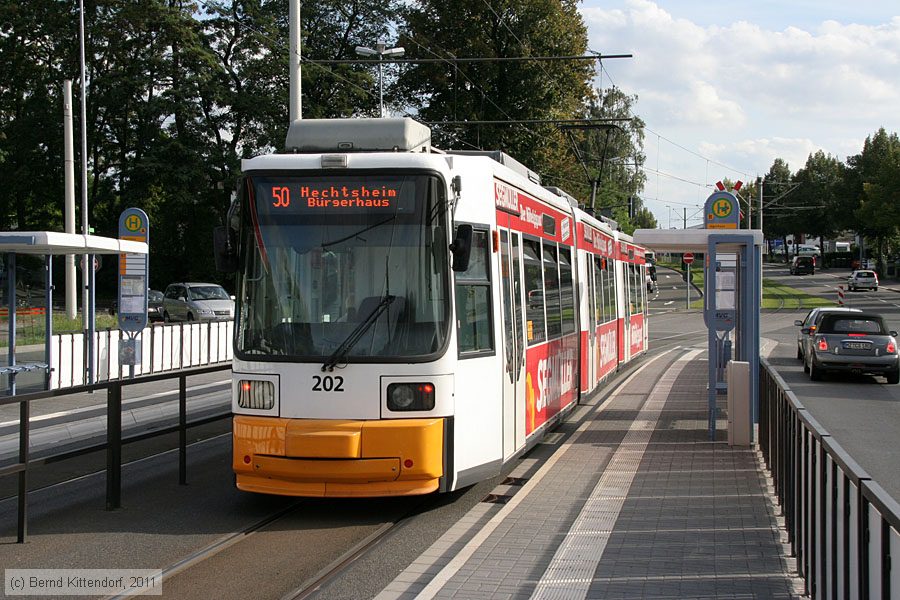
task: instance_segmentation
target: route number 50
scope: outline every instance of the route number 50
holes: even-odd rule
[[[272,187],[272,196],[276,201],[272,203],[274,207],[288,207],[290,204],[290,193],[288,187]]]

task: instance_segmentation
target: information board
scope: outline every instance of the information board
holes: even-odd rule
[[[118,322],[120,330],[134,334],[140,332],[147,326],[147,319],[149,259],[147,254],[123,253],[119,255],[118,292]],[[149,221],[145,212],[137,208],[127,208],[119,217],[119,239],[149,243]]]

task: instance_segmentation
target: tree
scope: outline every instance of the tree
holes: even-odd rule
[[[896,188],[897,184],[898,166],[900,159],[900,141],[896,133],[889,134],[881,127],[875,134],[866,138],[862,152],[858,155],[848,158],[849,169],[846,180],[849,193],[859,199],[859,204],[854,213],[858,231],[873,240],[875,244],[875,254],[879,265],[879,269],[883,269],[884,256],[893,252],[897,245],[898,230],[900,232],[900,205]]]
[[[794,233],[792,195],[794,188],[792,180],[793,177],[787,162],[780,158],[776,158],[768,172],[763,178],[763,215],[763,229],[765,240],[782,239],[782,247],[785,251],[785,260],[787,257],[787,244],[786,235]],[[769,248],[769,255],[773,250]]]
[[[53,0],[36,0],[28,3],[6,2],[0,4],[0,78],[0,191],[0,230],[47,228],[62,229],[63,161],[62,126],[62,80],[76,72],[69,57],[77,57],[76,47],[72,42],[76,39],[70,26],[74,14],[71,3],[60,3]]]
[[[809,155],[806,165],[796,173],[793,180],[799,186],[792,196],[796,203],[797,217],[794,221],[795,240],[800,240],[803,233],[824,240],[840,232],[842,222],[839,218],[840,203],[839,189],[842,183],[844,166],[838,159],[819,150]]]
[[[581,162],[590,188],[583,206],[590,211],[612,210],[618,219],[631,220],[644,207],[639,195],[642,191],[647,177],[641,168],[646,158],[643,150],[644,124],[640,118],[633,116],[633,109],[638,97],[624,94],[620,89],[613,87],[606,90],[598,89],[595,96],[588,99],[587,116],[592,119],[605,120],[609,122],[587,128],[569,129],[569,138],[576,156]]]
[[[439,125],[445,121],[499,121],[549,119],[567,119],[584,115],[585,99],[590,97],[593,66],[589,61],[565,61],[546,63],[536,61],[463,63],[455,61],[455,57],[505,57],[582,55],[587,49],[587,32],[575,1],[510,0],[488,3],[478,0],[451,2],[425,0],[407,8],[400,41],[410,58],[442,58],[443,62],[411,65],[401,73],[389,95],[395,105],[407,107],[423,121],[432,122],[435,145],[447,147],[501,149],[542,174],[547,182],[567,188],[575,195],[572,184],[581,182],[578,165],[573,163],[564,134],[554,124],[512,124],[459,126]]]

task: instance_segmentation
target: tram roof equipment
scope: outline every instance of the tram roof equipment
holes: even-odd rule
[[[291,123],[286,137],[285,148],[287,152],[301,152],[308,153],[386,151],[401,152],[431,152],[431,129],[411,118],[397,118],[323,119],[299,119]]]

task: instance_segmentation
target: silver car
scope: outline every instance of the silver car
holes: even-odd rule
[[[811,309],[804,320],[795,320],[794,325],[800,327],[797,336],[797,360],[804,360],[807,348],[811,343],[817,327],[817,322],[825,314],[831,313],[852,312],[861,312],[860,309],[844,307],[819,307]]]
[[[234,300],[220,285],[211,283],[172,283],[166,289],[163,302],[163,317],[165,322],[178,321],[225,320],[234,318]]]
[[[897,349],[897,332],[888,330],[883,318],[879,315],[866,312],[858,313],[839,313],[822,315],[804,363],[804,370],[808,372],[812,381],[820,381],[827,372],[849,372],[857,374],[865,373],[883,375],[889,384],[900,384],[900,356]]]
[[[852,272],[848,279],[847,285],[849,291],[855,291],[861,289],[870,289],[874,291],[878,291],[878,280],[877,275],[874,271],[866,269],[860,269]]]

